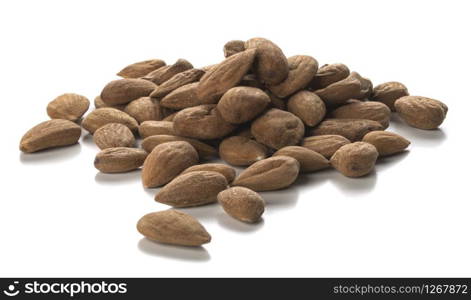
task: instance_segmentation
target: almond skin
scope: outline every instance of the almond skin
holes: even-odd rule
[[[227,91],[221,98],[217,105],[217,108],[224,120],[232,124],[240,124],[252,120],[264,110],[270,102],[269,96],[260,89],[251,87],[234,87]]]
[[[300,170],[300,165],[298,161],[291,157],[281,155],[259,161],[253,164],[245,170],[234,180],[233,185],[236,186],[241,186],[249,188],[255,191],[267,191],[285,188],[292,184],[296,179]]]
[[[363,102],[358,102],[344,105],[334,110],[331,114],[332,117],[338,119],[364,119],[376,121],[380,123],[384,128],[388,128],[390,119],[391,112],[387,105],[380,102],[370,101]]]
[[[164,143],[176,141],[183,141],[187,142],[193,146],[196,150],[201,158],[211,158],[217,155],[217,150],[213,147],[207,144],[197,140],[173,135],[154,135],[148,137],[144,139],[141,145],[143,149],[150,153],[157,146]]]
[[[228,183],[230,183],[234,180],[236,176],[236,172],[235,169],[225,164],[215,163],[207,163],[205,164],[201,164],[192,166],[188,168],[181,173],[181,175],[191,172],[198,171],[210,171],[219,173],[225,177]]]
[[[246,137],[240,136],[233,136],[223,140],[219,146],[219,154],[222,159],[228,163],[232,165],[239,166],[247,166],[266,158],[268,155],[268,149],[263,145],[253,140]]]
[[[196,83],[191,83],[180,87],[174,90],[167,95],[161,99],[160,104],[164,107],[178,110],[203,104],[211,104],[216,101],[208,101],[208,103],[198,98],[196,93],[199,83],[200,82],[194,82]]]
[[[436,129],[443,123],[448,111],[448,107],[442,102],[434,99],[418,96],[406,96],[396,100],[394,105],[400,117],[409,125],[416,128],[428,130]]]
[[[383,130],[383,126],[379,123],[375,121],[362,119],[327,119],[322,121],[318,126],[311,131],[311,135],[317,136],[318,135],[340,135],[346,138],[351,141],[360,141],[363,137],[367,133],[372,131]]]
[[[314,93],[304,90],[297,93],[290,97],[287,103],[287,107],[288,111],[292,113],[301,119],[307,127],[308,126],[313,127],[323,120],[326,114],[326,108],[324,103],[321,98]]]
[[[193,68],[193,65],[188,61],[184,59],[178,59],[174,64],[165,66],[155,70],[142,77],[144,79],[152,82],[159,86],[177,74]]]
[[[126,104],[132,101],[141,97],[145,97],[150,95],[150,93],[157,87],[153,83],[145,80],[139,79],[121,79],[112,81],[106,85],[102,91],[100,96],[103,101],[104,102],[109,105],[113,105]]]
[[[193,165],[198,163],[199,158],[197,152],[189,143],[182,141],[176,141],[157,145],[147,157],[143,165],[142,174],[142,180],[144,187],[149,188],[161,186],[169,182],[180,174],[184,170]]]
[[[105,103],[104,103],[100,96],[96,96],[94,100],[94,105],[96,109],[100,108],[104,108],[108,107],[117,109],[122,111],[125,109],[126,105],[126,104],[117,105],[111,106],[113,105],[109,105]]]
[[[302,143],[302,147],[304,147],[316,152],[322,155],[328,159],[342,146],[351,143],[348,139],[342,136],[338,135],[321,135],[315,136],[305,138]]]
[[[352,72],[348,77],[342,80],[333,83],[326,87],[321,89],[315,90],[315,93],[325,102],[326,106],[330,107],[342,105],[346,103],[350,99],[363,99],[372,92],[372,88],[371,81],[362,77],[356,72]]]
[[[329,167],[330,165],[329,161],[322,155],[316,152],[304,147],[298,146],[288,146],[279,150],[272,155],[277,156],[282,155],[291,157],[297,160],[300,164],[300,171],[305,173],[312,172],[324,169]]]
[[[356,142],[350,144],[344,145],[335,152],[330,161],[332,166],[344,175],[348,177],[359,177],[367,175],[374,169],[375,163],[379,154],[375,147],[369,143],[361,142]]]
[[[19,148],[22,152],[29,153],[51,148],[76,144],[81,136],[81,130],[80,126],[70,120],[57,119],[46,121],[35,126],[26,132],[21,139]]]
[[[221,174],[217,172],[207,171],[195,171],[183,174],[177,177],[161,189],[154,199],[158,202],[176,207],[189,207],[203,205],[216,202],[218,193],[227,188],[228,183],[225,177]]]
[[[119,173],[131,171],[140,168],[143,164],[148,154],[147,152],[141,149],[133,148],[119,147],[114,148],[108,148],[103,150],[96,155],[94,163],[95,168],[104,173]]]
[[[364,136],[362,141],[369,143],[375,146],[380,156],[386,156],[395,154],[403,151],[410,145],[410,141],[401,136],[397,134],[392,132],[382,131],[374,131],[369,133]]]
[[[174,135],[175,133],[173,129],[173,122],[167,121],[145,121],[139,125],[139,134],[142,138],[146,138],[150,136],[157,135]]]
[[[82,127],[88,131],[92,134],[99,128],[109,123],[119,123],[124,125],[128,127],[133,132],[137,131],[138,127],[137,121],[126,113],[116,109],[112,108],[100,108],[93,111],[87,115],[81,123]]]
[[[151,60],[147,60],[138,62],[127,66],[117,73],[118,76],[125,78],[138,78],[143,76],[149,73],[166,65],[166,64],[163,60],[157,59],[153,59]]]
[[[226,58],[243,51],[245,50],[245,41],[239,40],[231,40],[224,45],[223,49],[224,55]]]
[[[205,73],[205,72],[199,69],[192,68],[192,69],[187,70],[177,74],[157,87],[150,95],[150,97],[159,99],[162,98],[174,90],[185,85],[198,81]]]
[[[315,90],[324,88],[328,86],[333,83],[337,82],[348,77],[350,73],[349,69],[346,65],[338,63],[333,64],[326,64],[319,68],[312,81],[309,86],[311,90]]]
[[[221,205],[226,213],[232,217],[241,221],[251,223],[256,223],[260,220],[265,208],[265,202],[261,196],[256,192],[244,187],[232,187],[219,193],[217,197],[218,201]]]
[[[170,209],[165,211],[155,212],[147,214],[140,219],[137,224],[137,229],[142,235],[151,240],[167,244],[183,246],[199,246],[211,242],[211,236],[206,230],[194,217],[182,212]]]
[[[85,113],[89,109],[90,101],[86,97],[76,94],[71,93],[67,93],[59,96],[50,102],[47,107],[47,112],[48,116],[52,119],[63,119],[72,121],[76,121],[80,119]]]
[[[140,123],[147,121],[157,121],[163,119],[164,115],[168,112],[168,109],[164,108],[159,105],[158,101],[149,97],[141,97],[131,102],[124,107],[124,112],[125,112],[135,119]]]
[[[398,99],[404,96],[409,96],[408,90],[406,86],[399,82],[387,82],[378,85],[374,87],[372,95],[370,100],[381,102],[385,104],[389,107],[391,111],[395,111],[394,103]]]
[[[116,123],[110,123],[103,126],[96,130],[93,136],[93,139],[96,145],[101,149],[120,147],[133,147],[135,144],[135,139],[133,134],[129,128],[122,124]]]

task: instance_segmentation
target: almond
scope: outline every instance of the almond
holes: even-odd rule
[[[208,163],[204,164],[201,164],[192,166],[184,170],[181,174],[182,175],[190,172],[199,171],[210,171],[219,173],[225,177],[228,183],[230,183],[235,179],[236,173],[235,169],[225,164],[215,163]]]
[[[388,82],[377,85],[373,90],[373,93],[370,100],[381,102],[385,104],[389,107],[391,111],[395,111],[394,103],[398,99],[404,96],[408,96],[409,95],[407,87],[401,83],[397,82]]]
[[[311,135],[315,136],[318,135],[340,135],[346,138],[351,141],[360,141],[364,135],[371,131],[382,130],[384,129],[381,124],[375,121],[362,119],[327,119],[322,121],[318,126],[311,131]]]
[[[142,77],[144,79],[152,82],[159,86],[177,74],[193,68],[193,65],[185,59],[178,59],[174,64],[165,66],[155,70]]]
[[[201,158],[209,158],[217,156],[217,150],[213,147],[207,144],[197,140],[189,138],[181,137],[173,135],[154,135],[148,137],[144,139],[141,145],[143,149],[150,153],[157,146],[164,143],[176,141],[183,141],[187,142],[193,146],[196,150]]]
[[[261,196],[256,192],[244,187],[233,187],[223,191],[219,193],[217,197],[219,202],[223,208],[226,213],[234,218],[244,222],[253,223],[257,222],[260,220],[265,208],[265,202]]]
[[[147,152],[141,149],[133,148],[119,147],[114,148],[108,148],[103,150],[96,155],[94,163],[95,167],[100,171],[104,173],[118,173],[131,171],[140,168],[143,164],[148,154]]]
[[[149,97],[141,97],[131,102],[125,107],[124,112],[125,112],[138,121],[139,124],[145,121],[157,121],[163,119],[164,116],[169,110],[160,106],[157,100],[153,99]]]
[[[138,62],[127,66],[117,73],[118,76],[125,78],[138,78],[143,76],[149,73],[166,65],[166,64],[163,60],[157,59],[150,59],[152,60],[147,60]]]
[[[287,103],[287,107],[288,111],[292,113],[298,117],[303,121],[305,125],[313,127],[323,120],[326,114],[326,108],[324,103],[321,98],[314,93],[307,91],[300,91],[290,97]]]
[[[94,104],[95,108],[107,108],[105,107],[114,108],[120,110],[124,110],[126,106],[126,104],[116,105],[109,105],[104,102],[103,101],[100,96],[96,96],[94,100]]]
[[[88,109],[90,104],[89,100],[85,97],[80,95],[71,93],[67,93],[59,96],[50,102],[47,107],[47,113],[51,119],[63,119],[72,121],[76,121],[80,119],[85,113]]]
[[[349,69],[346,65],[338,63],[333,64],[326,64],[319,68],[312,81],[309,86],[313,90],[322,89],[328,86],[333,83],[337,82],[348,77],[350,73]]]
[[[370,101],[364,102],[359,102],[348,104],[341,106],[334,110],[331,114],[332,117],[338,119],[364,119],[376,121],[381,124],[384,128],[388,128],[390,119],[391,112],[387,105],[380,102]]]
[[[266,158],[268,150],[265,146],[257,142],[246,137],[240,136],[233,136],[223,140],[219,146],[219,154],[222,159],[228,163],[232,165],[239,166],[247,166]]]
[[[315,92],[325,103],[329,107],[341,105],[345,104],[349,99],[360,99],[366,96],[362,93],[367,93],[368,89],[367,88],[357,74],[358,73],[352,72],[347,78],[333,83],[324,88],[315,90]]]
[[[172,77],[158,86],[156,88],[150,95],[150,97],[155,98],[162,98],[176,89],[183,86],[197,81],[203,76],[205,72],[199,69],[192,68],[192,69],[187,70],[177,74]]]
[[[397,134],[392,132],[380,131],[374,131],[369,133],[364,136],[362,141],[369,143],[375,146],[380,156],[385,156],[395,154],[403,151],[410,145],[410,141],[401,136]]]
[[[133,132],[137,130],[138,126],[137,121],[126,113],[116,109],[112,108],[100,108],[93,111],[87,115],[84,119],[81,124],[83,128],[93,134],[97,129],[109,123],[119,123],[124,125],[128,127]]]
[[[447,115],[448,107],[442,102],[434,99],[418,96],[407,96],[397,99],[394,105],[400,117],[409,125],[416,128],[429,130],[432,129],[437,129],[442,123]]]
[[[277,156],[282,155],[291,157],[297,160],[300,164],[300,172],[312,172],[324,169],[329,167],[329,161],[322,155],[316,152],[304,147],[296,146],[288,146],[283,148],[282,148],[273,154],[273,156]]]
[[[240,40],[231,40],[225,44],[223,49],[224,53],[224,55],[226,58],[243,51],[245,50],[245,42]]]
[[[252,120],[264,110],[270,102],[268,95],[258,88],[248,87],[234,87],[227,91],[221,98],[217,105],[217,108],[224,120],[232,124],[240,124]]]
[[[196,83],[191,83],[180,87],[174,90],[160,100],[160,104],[164,107],[178,110],[203,104],[211,104],[212,101],[208,101],[208,103],[205,103],[198,98],[196,92],[199,82],[194,82]]]
[[[314,151],[322,155],[328,159],[342,146],[351,143],[348,139],[340,135],[320,135],[318,136],[314,136],[305,138],[302,143],[302,147],[304,147]]]
[[[93,139],[96,145],[101,149],[120,147],[133,147],[135,143],[135,139],[133,134],[129,128],[122,124],[116,123],[109,123],[97,129],[93,135]]]
[[[142,138],[146,138],[150,136],[157,135],[174,135],[175,133],[173,129],[173,122],[167,121],[145,121],[139,125],[139,134]]]
[[[375,147],[369,143],[361,142],[356,142],[350,144],[344,145],[335,152],[330,161],[332,166],[344,175],[348,177],[359,177],[367,175],[374,169],[375,163],[379,154]]]
[[[122,104],[126,104],[132,101],[141,97],[145,97],[150,95],[150,93],[157,87],[153,83],[145,80],[139,79],[121,79],[112,81],[106,85],[102,91],[100,96],[103,102],[107,104],[112,106]]]

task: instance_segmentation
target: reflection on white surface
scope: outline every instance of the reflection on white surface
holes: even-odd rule
[[[138,169],[133,171],[122,173],[107,173],[97,172],[96,176],[95,177],[95,181],[100,184],[113,185],[117,185],[121,184],[126,183],[136,182],[141,180],[141,174],[140,169]]]
[[[217,218],[218,224],[227,229],[238,232],[243,233],[248,233],[257,231],[263,227],[264,223],[263,217],[259,222],[255,223],[248,223],[242,222],[233,218],[227,214],[223,212],[219,212],[221,213],[217,214]]]
[[[433,130],[424,130],[415,128],[408,125],[402,120],[400,118],[395,112],[391,116],[391,127],[386,130],[391,131],[399,134],[403,136],[411,141],[412,148],[414,145],[430,147],[431,146],[437,146],[444,142],[447,138],[445,131],[441,128]]]
[[[138,243],[138,248],[140,251],[149,255],[168,258],[179,260],[189,261],[202,262],[210,260],[210,256],[207,250],[203,247],[194,247],[176,246],[158,243],[159,242],[154,242],[146,238],[142,238]]]
[[[50,163],[61,162],[72,158],[79,155],[81,151],[81,145],[78,143],[73,145],[42,150],[34,153],[20,153],[20,159],[21,163],[26,164],[46,163]]]

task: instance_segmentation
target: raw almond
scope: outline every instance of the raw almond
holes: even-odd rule
[[[282,110],[286,110],[287,108],[286,101],[278,97],[272,93],[268,90],[265,90],[266,94],[270,97],[271,102],[269,106],[269,107],[276,108]]]
[[[394,103],[398,99],[405,96],[409,95],[407,87],[403,84],[398,82],[388,82],[377,85],[373,90],[373,93],[370,100],[381,102],[385,104],[389,107],[391,111],[395,111]]]
[[[219,202],[222,206],[225,212],[232,217],[241,221],[250,223],[254,223],[260,220],[265,208],[265,202],[261,196],[256,192],[244,187],[232,187],[219,193],[217,197]]]
[[[153,99],[149,97],[141,97],[131,102],[125,107],[124,112],[125,112],[138,121],[139,124],[145,121],[157,121],[162,119],[166,114],[169,110],[165,108],[161,107],[157,100]]]
[[[177,177],[161,189],[154,199],[158,202],[176,207],[187,207],[203,205],[216,202],[218,193],[227,188],[228,183],[225,177],[221,174],[217,172],[207,171],[195,171],[183,174]]]
[[[93,134],[97,129],[109,123],[119,123],[124,125],[128,127],[133,132],[137,130],[138,126],[137,121],[126,113],[116,109],[112,108],[100,108],[93,111],[87,115],[84,119],[81,124],[83,128]]]
[[[236,175],[236,171],[231,167],[225,164],[215,163],[207,163],[205,164],[201,164],[192,166],[188,168],[181,173],[181,175],[191,172],[198,171],[210,171],[219,173],[225,177],[228,183],[230,183],[234,180]]]
[[[211,104],[212,101],[205,102],[198,98],[196,92],[199,82],[194,82],[196,83],[191,83],[178,88],[174,90],[170,93],[161,99],[160,104],[164,107],[174,109],[178,109],[178,110],[203,104]]]
[[[193,68],[193,65],[185,59],[178,59],[174,64],[165,66],[155,70],[142,77],[144,79],[152,82],[159,86],[177,74]]]
[[[410,141],[401,136],[397,134],[392,132],[382,131],[374,131],[369,133],[364,136],[362,141],[369,143],[375,146],[380,156],[385,156],[395,154],[403,151],[410,145]]]
[[[243,51],[245,50],[245,42],[241,40],[231,40],[225,44],[223,48],[224,54],[224,55],[226,58]]]
[[[326,64],[319,68],[312,81],[309,86],[312,90],[322,89],[328,86],[333,83],[337,82],[348,77],[350,73],[349,69],[346,65],[338,63],[333,64]]]
[[[193,146],[196,150],[201,158],[211,158],[217,155],[217,150],[213,147],[207,144],[197,140],[173,135],[154,135],[148,137],[144,139],[141,145],[143,149],[150,153],[157,146],[164,143],[176,141],[183,141],[187,142]]]
[[[346,78],[342,80],[333,83],[322,89],[315,90],[315,92],[325,103],[329,107],[341,105],[345,104],[348,100],[360,96],[362,89],[362,83],[359,78],[352,73]]]
[[[106,85],[102,91],[100,96],[103,102],[107,104],[112,106],[122,104],[126,104],[132,101],[141,97],[149,96],[152,91],[156,88],[156,85],[151,82],[145,80],[139,79],[121,79],[112,81]]]
[[[268,150],[267,147],[253,140],[246,137],[240,136],[233,136],[223,140],[219,146],[219,154],[222,159],[228,163],[232,165],[239,166],[247,166],[266,158]]]
[[[264,110],[270,102],[269,96],[260,89],[251,87],[234,87],[227,91],[221,98],[217,105],[217,108],[220,113],[222,118],[226,121],[233,124],[240,124],[252,120]]]
[[[282,148],[273,154],[273,156],[277,156],[282,155],[291,157],[297,160],[300,164],[300,172],[312,172],[324,169],[329,167],[329,161],[322,155],[316,152],[304,147],[298,146],[288,146],[283,148]]]
[[[187,70],[177,74],[157,87],[150,95],[150,97],[159,99],[165,96],[176,89],[183,86],[197,81],[203,76],[205,72],[199,69],[192,68],[192,69]]]
[[[292,113],[298,117],[303,121],[305,125],[313,127],[323,120],[326,114],[326,108],[324,103],[321,98],[312,92],[306,91],[300,91],[290,97],[287,103],[287,107],[288,111]]]
[[[375,163],[379,154],[375,147],[369,143],[361,142],[356,142],[350,144],[344,145],[335,152],[330,161],[332,166],[344,175],[348,177],[359,177],[367,175],[374,169]]]
[[[327,119],[322,121],[318,126],[311,131],[311,135],[315,136],[318,135],[340,135],[346,138],[351,141],[360,141],[363,137],[363,136],[369,132],[379,130],[384,130],[383,126],[379,123],[375,121],[362,119]]]
[[[167,121],[145,121],[139,125],[139,134],[142,138],[146,138],[150,136],[157,135],[174,135],[175,133],[173,129],[173,122]]]
[[[64,119],[72,121],[76,121],[82,117],[88,109],[90,104],[89,100],[85,97],[80,95],[71,93],[67,93],[59,96],[50,102],[47,107],[47,113],[51,119]]]
[[[442,102],[434,99],[418,96],[406,96],[398,99],[394,105],[400,117],[409,125],[416,128],[429,130],[438,128],[442,123],[447,115],[448,107]]]
[[[161,186],[169,182],[184,170],[193,165],[198,163],[199,158],[196,151],[188,142],[180,141],[173,142],[169,142],[156,146],[148,156],[143,164],[142,175],[142,180],[144,187],[149,188]]]
[[[113,105],[109,105],[104,102],[103,101],[100,96],[96,96],[94,100],[94,104],[95,108],[104,108],[108,107],[113,108],[120,110],[124,110],[126,106],[126,104],[117,105],[111,106]]]
[[[21,139],[19,148],[23,152],[30,153],[50,148],[71,145],[77,143],[81,135],[81,127],[72,121],[61,119],[55,119],[43,122],[35,126],[26,132]]]
[[[122,124],[118,123],[109,123],[97,129],[93,135],[93,139],[96,145],[101,149],[120,147],[133,147],[135,143],[135,139],[133,134],[130,129],[126,126]]]
[[[340,135],[320,135],[318,136],[313,136],[305,138],[302,143],[302,147],[304,147],[314,151],[322,155],[328,159],[342,146],[351,143],[348,139]]]
[[[104,173],[119,173],[131,171],[140,168],[143,164],[148,154],[147,152],[141,149],[135,148],[117,147],[115,148],[108,148],[103,150],[96,155],[94,163],[95,168]]]
[[[150,59],[152,60],[147,60],[138,62],[127,66],[117,73],[118,76],[125,78],[138,78],[143,76],[149,73],[166,65],[166,64],[163,60],[157,59]]]
[[[390,119],[391,112],[387,105],[380,102],[372,101],[362,101],[360,102],[352,103],[341,106],[334,110],[331,114],[332,117],[338,119],[364,119],[376,121],[380,123],[384,128],[388,128]]]

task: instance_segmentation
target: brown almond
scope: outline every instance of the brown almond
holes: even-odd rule
[[[410,145],[410,141],[401,136],[397,134],[392,132],[382,131],[374,131],[369,133],[364,136],[362,141],[369,143],[375,146],[380,156],[386,156],[398,153],[403,151]]]
[[[345,104],[349,99],[355,98],[361,94],[362,88],[362,83],[360,79],[352,73],[346,78],[342,80],[333,83],[322,89],[315,90],[315,92],[325,103],[329,107],[341,105]]]
[[[302,121],[292,113],[272,108],[256,119],[251,126],[251,130],[257,141],[274,149],[279,149],[286,146],[298,144],[303,138],[305,129]]]
[[[287,110],[287,108],[286,101],[283,99],[278,97],[269,91],[270,90],[265,90],[266,93],[269,97],[271,101],[271,102],[269,105],[269,107],[276,108],[282,110]]]
[[[124,112],[125,112],[138,121],[139,124],[145,121],[157,121],[162,119],[167,112],[168,114],[168,109],[161,107],[157,100],[153,99],[149,97],[142,97],[132,101],[125,106]]]
[[[143,149],[150,153],[157,146],[164,143],[176,141],[183,141],[187,142],[193,146],[196,150],[201,158],[211,158],[217,155],[217,150],[213,147],[207,144],[197,140],[173,135],[155,135],[147,137],[143,140],[141,145]]]
[[[146,138],[150,136],[157,135],[174,135],[175,133],[173,129],[173,122],[167,121],[145,121],[139,125],[139,134],[142,138]]]
[[[378,152],[374,146],[368,143],[362,142],[356,142],[350,144],[344,145],[335,152],[330,161],[332,166],[344,175],[348,177],[360,177],[369,174],[374,168],[378,156]]]
[[[349,75],[355,77],[360,81],[360,89],[356,95],[352,96],[353,99],[364,99],[370,97],[373,91],[373,86],[371,80],[367,78],[363,77],[358,73],[357,72],[353,72]]]
[[[197,81],[203,76],[205,72],[199,69],[192,68],[192,69],[187,70],[177,74],[157,87],[150,95],[150,97],[159,99],[162,98],[178,88]]]
[[[255,191],[267,191],[280,189],[290,186],[296,179],[300,170],[300,165],[298,161],[291,157],[281,155],[259,161],[253,164],[245,170],[234,180],[233,185],[236,186],[243,186],[251,189]]]
[[[171,209],[164,211],[156,212],[147,214],[140,219],[137,224],[137,229],[142,235],[151,240],[167,244],[183,246],[199,246],[211,242],[211,236],[201,224],[193,217],[185,213]]]
[[[95,108],[104,108],[108,107],[117,109],[122,111],[125,109],[126,105],[126,104],[117,105],[111,106],[113,105],[109,105],[104,102],[103,101],[100,96],[96,96],[94,100],[94,104]]]
[[[112,108],[100,108],[93,111],[87,115],[84,119],[81,124],[83,128],[93,134],[97,129],[109,123],[119,123],[124,125],[128,127],[133,132],[137,130],[138,126],[137,121],[126,113],[116,109]]]
[[[228,163],[232,165],[239,166],[247,166],[266,158],[269,155],[267,154],[268,150],[267,147],[253,140],[246,137],[240,136],[233,136],[223,140],[219,146],[219,154],[222,159]]]
[[[164,118],[163,117],[162,121],[169,121],[173,122],[174,117],[175,117],[178,112],[179,111],[172,113],[168,115]]]
[[[324,103],[321,98],[314,93],[309,91],[303,90],[305,91],[300,91],[290,97],[287,103],[287,107],[288,111],[292,113],[301,119],[307,127],[308,126],[313,127],[323,120],[326,114],[326,107]]]
[[[85,113],[89,109],[90,101],[86,97],[76,94],[72,93],[68,93],[59,96],[50,102],[47,107],[47,113],[51,119],[64,119],[72,121],[76,121],[80,119]]]
[[[391,111],[395,111],[394,103],[398,99],[405,96],[409,95],[407,87],[403,84],[399,82],[387,82],[378,85],[374,87],[372,95],[370,100],[381,102],[385,104],[389,107]]]
[[[223,49],[224,53],[224,55],[226,58],[243,51],[245,50],[245,42],[241,40],[231,40],[225,44]]]
[[[227,214],[234,218],[244,222],[254,223],[259,221],[265,209],[265,202],[261,196],[256,192],[244,187],[232,187],[219,193],[217,197],[219,202]]]
[[[329,161],[322,155],[316,152],[304,147],[298,146],[288,146],[283,148],[282,148],[273,154],[273,156],[277,156],[282,155],[291,157],[297,160],[300,164],[300,172],[312,172],[324,169],[329,167]]]
[[[326,64],[319,68],[312,81],[309,86],[313,90],[322,89],[328,86],[333,83],[337,82],[348,77],[350,73],[349,69],[346,65],[338,63],[333,64]]]
[[[318,136],[313,136],[305,138],[302,143],[302,147],[304,147],[314,151],[322,155],[328,159],[342,146],[351,143],[348,139],[340,135],[320,135]]]
[[[264,110],[270,102],[268,95],[258,88],[248,87],[234,87],[227,91],[221,98],[217,105],[217,108],[224,120],[232,124],[240,124],[252,120]]]
[[[81,127],[72,121],[61,119],[53,119],[41,123],[35,126],[26,132],[21,139],[19,148],[23,152],[30,153],[50,148],[71,145],[77,143],[81,135]]]
[[[108,148],[103,150],[97,154],[95,158],[94,163],[95,168],[104,173],[117,173],[128,172],[140,168],[143,164],[148,154],[147,152],[141,149],[135,148],[118,147],[114,148]]]
[[[362,119],[326,119],[311,131],[311,135],[315,136],[320,135],[340,135],[346,138],[351,141],[360,141],[364,135],[371,131],[382,130],[384,129],[381,124],[375,121]]]
[[[175,207],[187,207],[203,205],[216,202],[218,193],[227,188],[228,184],[226,178],[221,174],[217,172],[207,171],[194,171],[178,176],[160,190],[155,197],[155,201]]]
[[[148,60],[137,62],[127,66],[117,73],[118,76],[125,78],[138,78],[143,76],[149,73],[166,65],[166,64],[163,60],[157,59],[150,59],[152,60]]]
[[[182,175],[190,172],[199,171],[210,171],[219,173],[225,177],[228,183],[230,183],[235,179],[236,173],[235,169],[225,164],[217,163],[208,163],[204,164],[201,164],[192,166],[183,171],[180,175]]]
[[[169,182],[184,170],[193,165],[198,163],[199,158],[196,151],[188,142],[180,141],[173,142],[169,142],[156,146],[148,156],[143,164],[142,175],[142,180],[144,187],[149,188],[161,186]]]
[[[178,59],[174,64],[165,66],[155,70],[142,77],[144,79],[152,82],[159,86],[177,74],[193,68],[193,65],[188,61],[184,59]]]
[[[178,110],[203,104],[212,104],[210,103],[205,103],[198,98],[196,92],[199,82],[194,82],[196,83],[191,83],[178,88],[174,90],[170,93],[161,99],[160,104],[164,107]]]
[[[390,119],[391,112],[387,105],[380,102],[370,101],[362,101],[360,102],[352,103],[341,106],[334,110],[331,114],[332,118],[341,119],[364,119],[376,121],[380,123],[384,128],[388,128]]]
[[[448,107],[441,101],[429,98],[418,96],[407,96],[397,99],[394,105],[400,117],[410,126],[425,130],[436,129],[441,125],[447,115]]]
[[[139,79],[121,79],[112,81],[106,85],[102,91],[100,96],[103,102],[107,104],[112,106],[122,104],[126,104],[132,101],[141,97],[149,96],[152,91],[156,88],[156,85],[151,82],[145,80]]]
[[[135,139],[133,134],[130,129],[126,126],[122,124],[118,123],[109,123],[97,129],[93,135],[93,139],[96,145],[101,149],[120,147],[133,147],[135,144]]]

